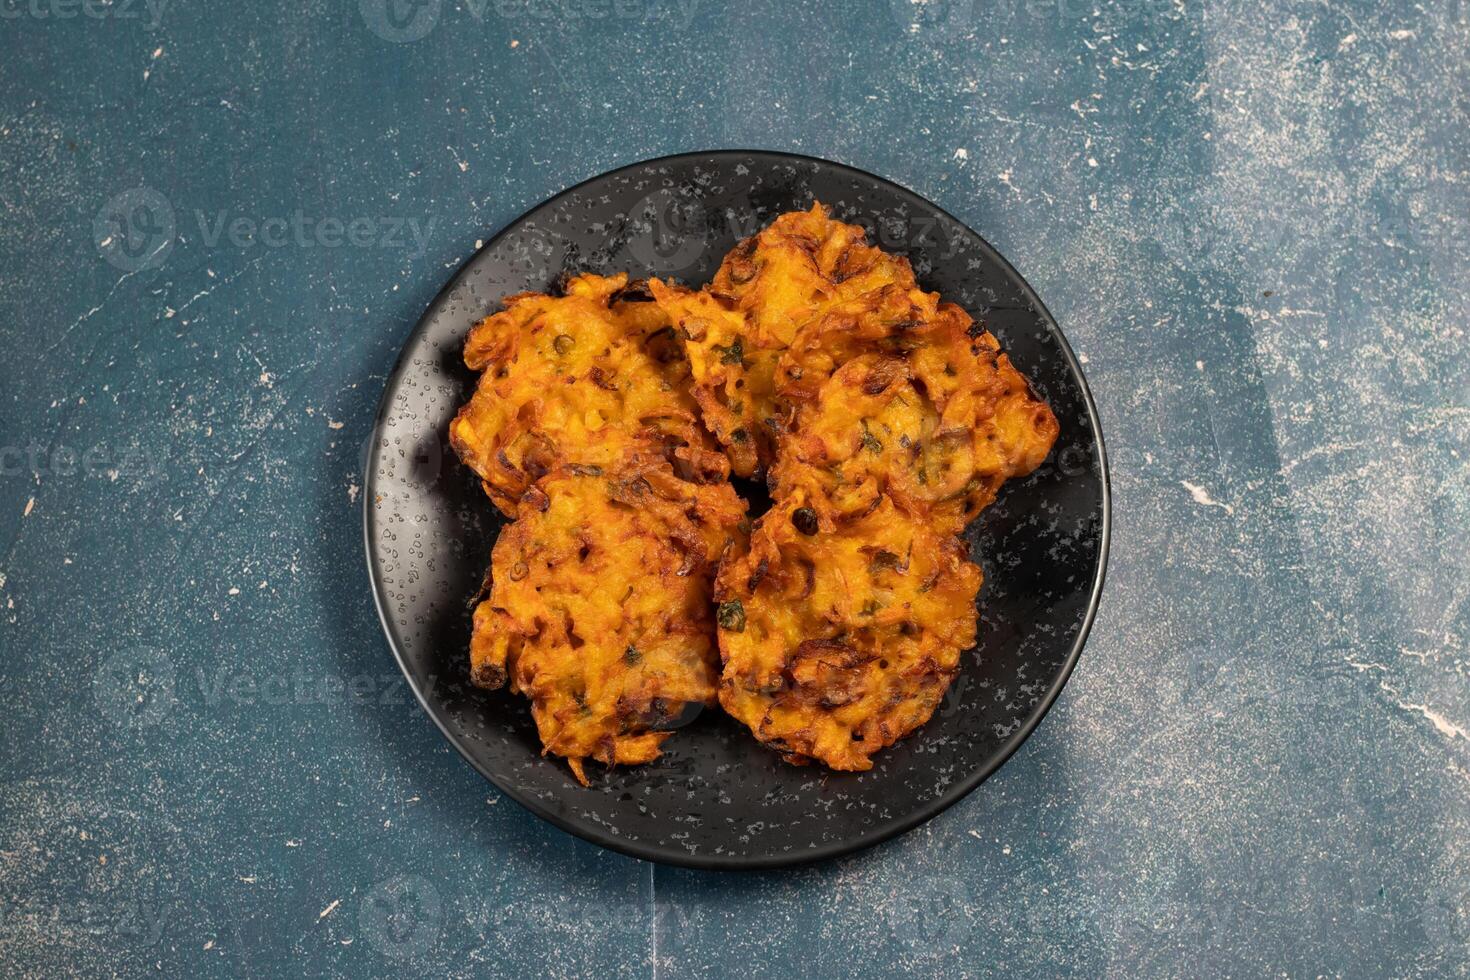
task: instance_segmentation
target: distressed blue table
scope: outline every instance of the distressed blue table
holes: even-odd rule
[[[833,4],[696,0],[324,0],[292,5],[0,0],[0,725],[0,974],[71,975],[599,976],[1466,976],[1470,971],[1470,356],[1470,11],[1460,2],[945,0]],[[553,191],[620,164],[671,152],[725,146],[786,148],[849,162],[912,186],[987,236],[1038,288],[1086,361],[1112,450],[1116,525],[1109,588],[1081,668],[1040,730],[991,782],[929,825],[880,849],[795,873],[721,876],[653,867],[577,842],[505,801],[451,751],[401,685],[372,609],[361,560],[361,452],[387,369],[422,309],[477,242]]]

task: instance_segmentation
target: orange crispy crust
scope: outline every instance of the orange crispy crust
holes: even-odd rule
[[[674,721],[690,706],[713,703],[718,666],[710,608],[714,565],[735,535],[743,536],[745,506],[728,484],[728,461],[698,420],[698,407],[688,392],[688,366],[671,326],[643,284],[629,284],[627,276],[586,276],[570,279],[562,295],[520,294],[471,330],[465,349],[466,363],[482,373],[475,395],[450,426],[451,443],[501,510],[514,519],[497,540],[486,582],[489,597],[476,608],[471,646],[472,680],[485,688],[505,686],[528,697],[546,751],[565,757],[578,780],[586,784],[585,759],[628,764],[656,759]]]
[[[452,439],[501,508],[519,517],[496,545],[488,598],[476,611],[472,658],[476,683],[526,692],[547,750],[565,756],[584,783],[583,759],[639,763],[657,757],[670,714],[709,700],[714,686],[709,565],[725,553],[716,583],[721,705],[789,761],[865,771],[874,754],[930,719],[974,639],[980,574],[957,535],[1009,478],[1029,473],[1046,457],[1057,435],[1057,421],[985,330],[960,309],[919,288],[906,261],[865,244],[862,229],[835,221],[817,204],[810,211],[784,215],[729,254],[711,285],[697,292],[655,280],[647,286],[651,303],[623,277],[574,279],[565,298],[520,296],[472,333],[465,359],[486,372],[475,399],[456,421]],[[776,503],[745,541],[742,504],[723,481],[730,471],[765,475]],[[729,457],[718,457],[700,419]]]
[[[865,244],[863,229],[831,220],[824,206],[816,203],[810,211],[784,214],[757,235],[741,243],[726,257],[710,286],[697,292],[653,279],[650,285],[656,300],[682,336],[692,372],[693,393],[702,410],[704,421],[728,452],[734,472],[742,476],[757,475],[773,462],[782,422],[775,376],[779,359],[804,324],[834,306],[889,284],[911,287],[914,278],[908,262]]]
[[[588,275],[571,279],[562,297],[524,293],[507,299],[505,310],[485,319],[469,333],[464,354],[467,366],[482,373],[475,394],[450,426],[451,446],[481,478],[486,491],[505,514],[513,515],[521,495],[541,476],[558,464],[612,465],[626,456],[663,458],[689,479],[719,479],[728,473],[727,465],[699,421],[697,405],[688,391],[688,366],[666,317],[640,283],[630,286],[626,275],[607,277]]]
[[[974,638],[980,574],[958,536],[1008,478],[1032,472],[1048,454],[1059,430],[1053,415],[1001,352],[997,341],[963,310],[919,289],[906,262],[863,245],[861,229],[831,221],[820,207],[798,216],[789,215],[737,250],[722,268],[733,272],[696,299],[681,297],[672,305],[657,283],[653,292],[683,332],[700,389],[699,348],[717,333],[724,345],[737,324],[760,339],[775,368],[766,375],[727,373],[719,378],[724,395],[742,380],[762,393],[759,412],[777,421],[758,447],[776,505],[755,527],[748,551],[726,560],[718,579],[722,706],[791,762],[817,761],[837,770],[867,770],[873,754],[924,724],[936,710]],[[772,270],[785,279],[727,301],[722,290]],[[693,312],[717,306],[733,311],[724,319]],[[749,461],[731,451],[733,469],[741,473]],[[863,270],[851,277],[831,274],[832,268]]]
[[[979,568],[965,559],[963,544],[904,514],[885,497],[871,513],[843,525],[828,524],[808,536],[792,522],[797,502],[787,501],[766,514],[753,532],[749,551],[723,564],[717,586],[723,668],[719,699],[726,711],[749,727],[757,738],[798,765],[814,759],[836,770],[862,771],[871,768],[871,756],[928,721],[958,670],[961,652],[973,644],[976,626],[975,598],[982,582]]]
[[[1005,480],[1032,472],[1045,458],[1059,433],[1056,418],[999,350],[999,343],[963,310],[922,291],[885,288],[808,324],[781,360],[777,379],[791,420],[772,474],[773,493],[782,496],[799,492],[838,515],[860,513],[883,495],[891,496],[901,509],[955,535],[992,500]]]
[[[740,538],[746,507],[727,483],[698,485],[677,479],[663,467],[600,469],[574,464],[552,472],[522,497],[515,522],[503,530],[493,550],[488,597],[476,608],[471,649],[472,679],[482,688],[509,687],[532,700],[532,711],[545,751],[566,757],[580,782],[587,783],[582,760],[591,758],[609,765],[643,763],[656,759],[673,723],[692,706],[714,704],[717,671],[710,583],[717,560]]]

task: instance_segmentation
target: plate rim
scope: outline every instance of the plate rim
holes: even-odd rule
[[[665,865],[711,871],[756,871],[813,864],[874,847],[915,829],[966,798],[1010,760],[1050,712],[1075,669],[1097,617],[1109,561],[1112,525],[1112,497],[1110,472],[1100,415],[1082,366],[1059,323],[1030,284],[990,242],[944,208],[902,184],[850,164],[786,150],[728,149],[687,151],[628,163],[589,177],[545,197],[503,225],[465,260],[431,300],[405,339],[385,379],[370,434],[371,448],[365,459],[363,510],[364,558],[379,624],[402,674],[424,712],[465,761],[488,782],[537,817],[582,840],[637,859]],[[629,841],[595,827],[583,826],[567,819],[528,794],[495,778],[462,744],[413,676],[387,607],[386,595],[373,558],[375,488],[382,445],[381,435],[391,407],[390,394],[409,357],[409,352],[480,255],[537,211],[589,185],[632,170],[684,160],[745,156],[772,156],[846,171],[888,186],[970,233],[1015,281],[1044,322],[1080,388],[1097,454],[1101,489],[1101,524],[1097,565],[1081,626],[1061,667],[1033,714],[1010,735],[987,764],[962,778],[929,803],[870,833],[788,853],[753,856],[681,854],[639,841]]]

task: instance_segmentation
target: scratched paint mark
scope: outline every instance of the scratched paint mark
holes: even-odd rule
[[[1189,492],[1196,503],[1202,506],[1217,507],[1222,509],[1228,514],[1233,515],[1235,509],[1231,505],[1214,500],[1205,488],[1188,481],[1180,481],[1181,486]]]

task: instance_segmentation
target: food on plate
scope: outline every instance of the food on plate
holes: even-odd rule
[[[815,760],[837,770],[869,770],[873,755],[929,720],[958,671],[961,653],[974,643],[981,570],[967,559],[962,541],[904,513],[885,496],[871,512],[837,522],[815,515],[797,499],[784,500],[763,517],[751,538],[749,550],[723,563],[716,590],[723,667],[719,697],[723,708],[787,760],[800,765]]]
[[[520,294],[471,330],[464,360],[481,374],[474,396],[450,426],[451,443],[500,510],[512,519],[495,544],[484,600],[475,609],[470,672],[475,684],[527,695],[545,750],[566,758],[577,779],[586,784],[585,759],[624,764],[651,761],[683,712],[713,701],[718,670],[711,605],[712,578],[719,557],[744,531],[745,505],[728,483],[729,462],[700,423],[687,383],[688,365],[670,325],[644,285],[620,275],[570,278],[559,295]]]
[[[766,480],[775,504],[753,529],[749,550],[726,560],[718,579],[722,706],[791,762],[817,761],[837,770],[867,770],[873,755],[927,722],[959,669],[960,654],[974,644],[980,575],[959,535],[1008,479],[1031,472],[1046,458],[1059,430],[1053,414],[999,350],[998,342],[963,310],[919,289],[905,259],[871,257],[858,228],[833,222],[815,209],[797,217],[821,223],[825,241],[843,241],[845,255],[862,255],[861,268],[881,274],[845,279],[810,294],[811,270],[822,262],[789,259],[806,277],[792,292],[775,286],[742,300],[744,322],[794,325],[774,343],[764,411],[774,419]],[[674,308],[669,313],[684,333],[692,362],[702,319]],[[760,256],[764,233],[734,253]],[[669,308],[660,285],[653,292]]]
[[[746,507],[727,482],[696,484],[677,478],[665,465],[649,464],[608,468],[573,463],[553,471],[522,495],[515,521],[503,530],[494,548],[487,596],[474,613],[470,671],[477,686],[494,689],[509,684],[511,692],[527,696],[545,751],[565,757],[578,781],[588,784],[583,761],[590,758],[608,765],[645,763],[657,757],[673,726],[693,708],[714,704],[718,672],[710,578],[722,554],[740,538]]]
[[[485,491],[507,516],[515,515],[520,496],[556,465],[571,462],[597,466],[616,462],[627,456],[663,460],[691,480],[723,479],[729,466],[699,421],[697,406],[688,389],[688,366],[671,325],[642,283],[630,283],[627,275],[572,277],[559,296],[526,293],[508,298],[504,309],[471,329],[463,352],[468,367],[482,373],[473,397],[450,426],[451,445],[482,480]]]
[[[1054,416],[999,348],[998,341],[958,306],[940,302],[936,294],[887,287],[837,308],[805,326],[781,360],[776,378],[788,421],[769,480],[777,497],[801,491],[835,518],[861,514],[883,495],[893,499],[902,511],[957,533],[994,499],[1004,481],[1033,471],[1047,456],[1059,430]]]
[[[474,620],[471,660],[473,682],[526,695],[546,751],[566,758],[578,780],[586,784],[585,759],[610,765],[651,762],[681,716],[715,701],[789,762],[852,771],[871,769],[873,756],[931,719],[975,639],[981,573],[960,534],[1009,479],[1030,473],[1047,457],[1058,434],[1057,419],[987,330],[962,309],[919,287],[908,261],[867,244],[863,228],[837,221],[820,205],[785,215],[732,250],[704,289],[586,274],[570,280],[561,295],[520,294],[470,332],[464,358],[481,376],[475,395],[451,426],[451,442],[498,507],[515,520],[501,532]],[[773,504],[752,530],[728,477],[764,476]]]
[[[734,472],[741,476],[758,475],[773,461],[782,424],[775,374],[778,362],[801,325],[844,301],[863,296],[885,285],[914,286],[909,263],[866,244],[862,228],[832,220],[820,202],[807,211],[783,214],[758,234],[742,242],[724,260],[712,282],[698,292],[654,279],[649,285],[659,305],[680,332],[692,372],[692,393],[702,409],[704,421],[728,452]]]

